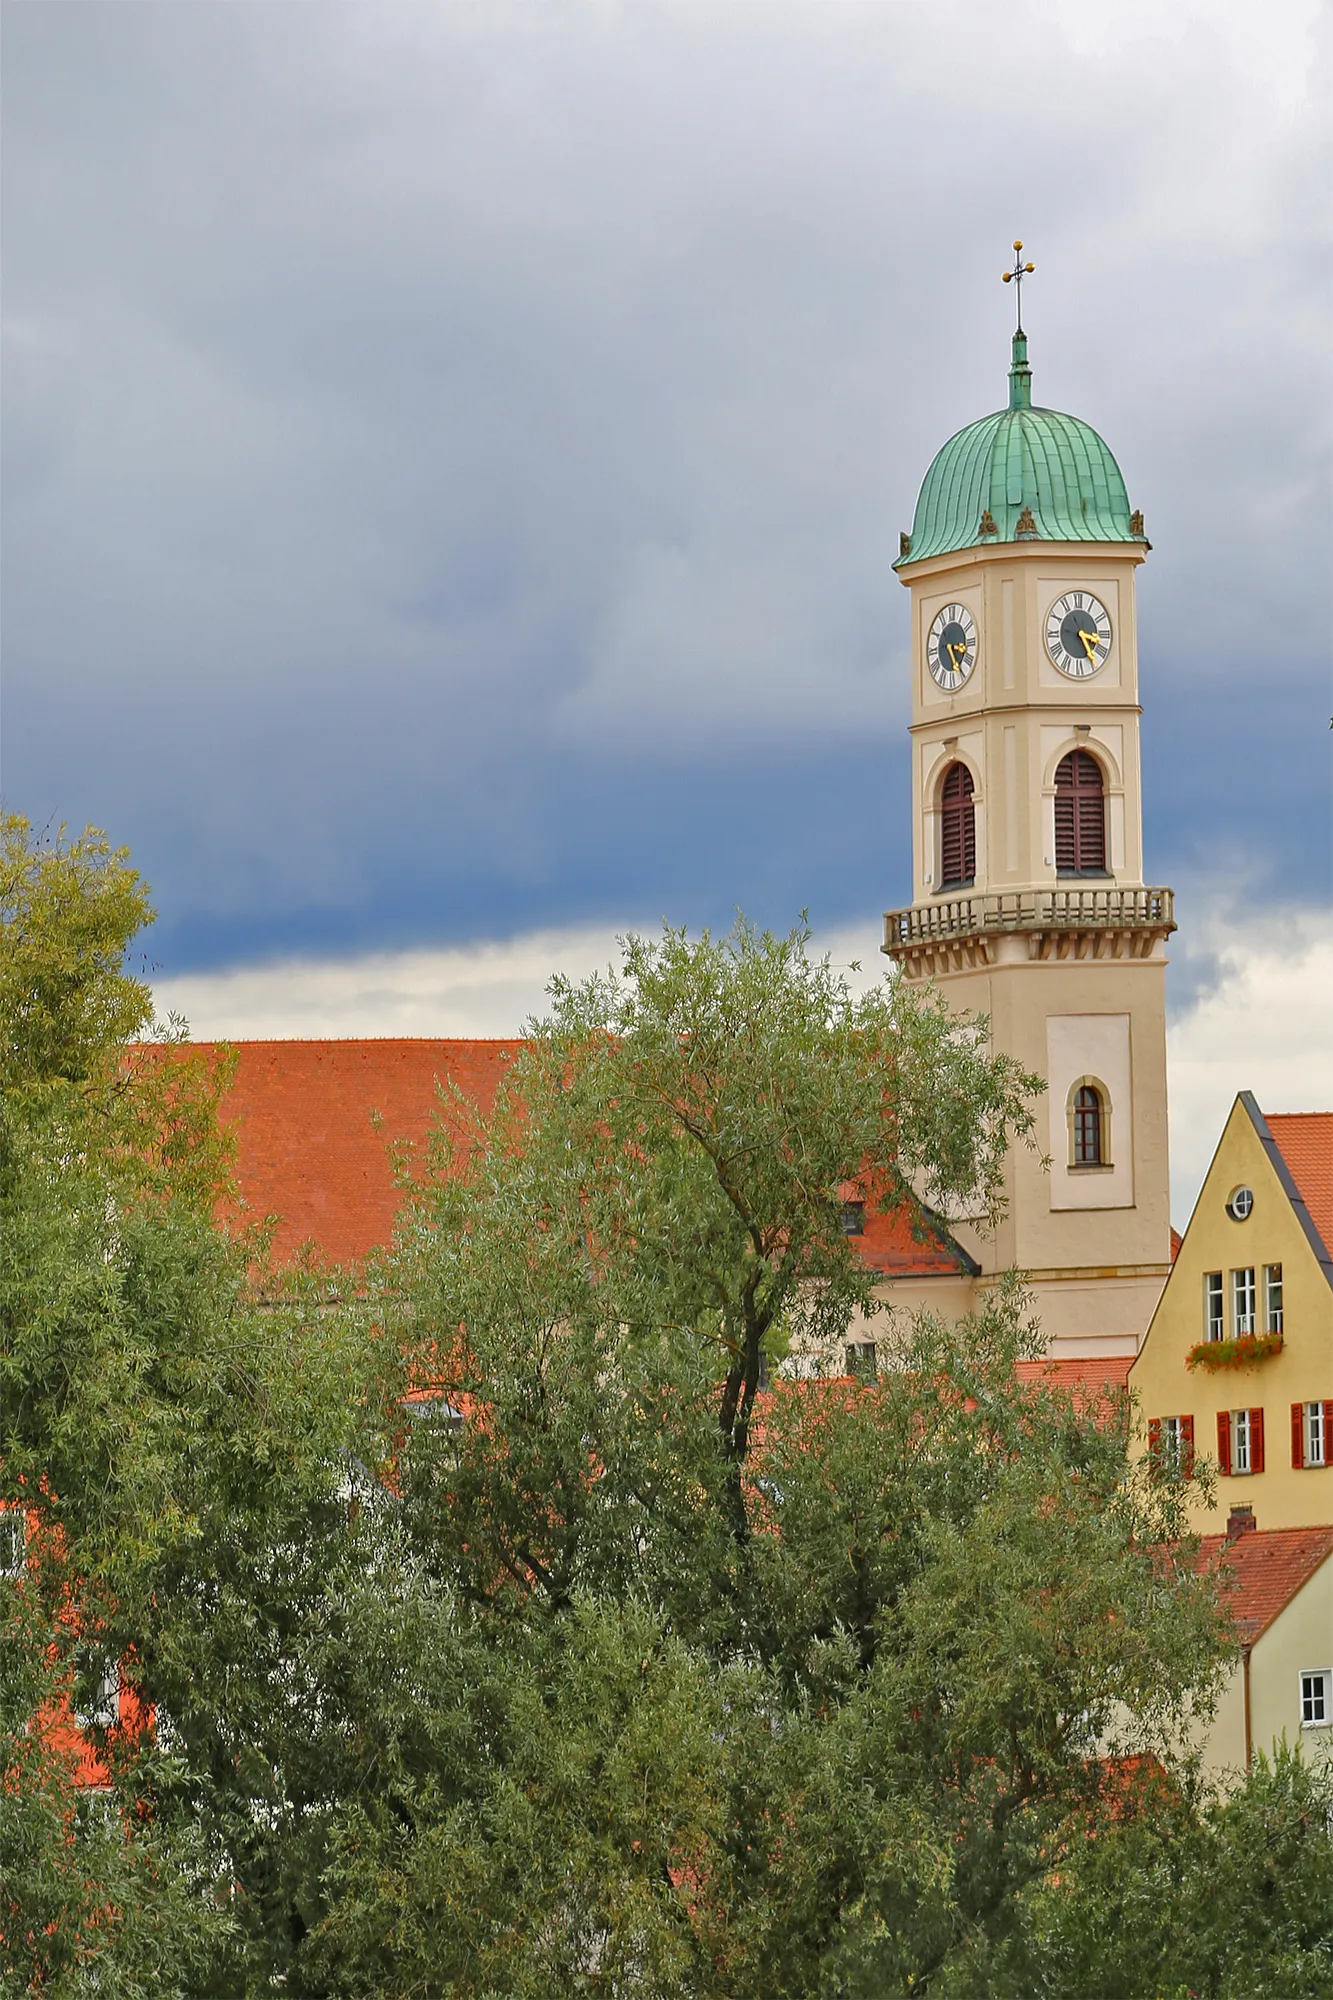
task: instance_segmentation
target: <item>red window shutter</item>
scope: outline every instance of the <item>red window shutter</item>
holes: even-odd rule
[[[1148,1456],[1150,1472],[1155,1476],[1160,1470],[1161,1460],[1161,1422],[1155,1418],[1148,1421]]]
[[[1324,1415],[1323,1422],[1324,1460],[1326,1465],[1333,1463],[1333,1401],[1325,1401],[1323,1407]]]
[[[1224,1411],[1218,1413],[1217,1420],[1218,1462],[1220,1472],[1224,1475],[1229,1475],[1231,1470],[1231,1452],[1230,1447],[1231,1437],[1230,1414]]]
[[[1180,1420],[1181,1434],[1181,1471],[1186,1478],[1192,1476],[1194,1465],[1194,1427],[1192,1415],[1183,1415]]]
[[[1304,1465],[1304,1439],[1303,1404],[1293,1403],[1290,1410],[1291,1418],[1291,1462],[1294,1469],[1301,1469]]]
[[[1251,1467],[1252,1473],[1259,1474],[1264,1471],[1264,1440],[1263,1409],[1250,1410]]]

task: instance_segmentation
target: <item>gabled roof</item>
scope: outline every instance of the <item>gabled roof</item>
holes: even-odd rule
[[[958,1244],[944,1223],[930,1211],[924,1211],[919,1235],[914,1235],[911,1218],[905,1207],[883,1213],[867,1206],[863,1234],[855,1239],[855,1246],[872,1270],[891,1277],[976,1275],[980,1268],[970,1254]]]
[[[1333,1178],[1333,1113],[1275,1114],[1272,1120],[1266,1119],[1251,1092],[1242,1091],[1238,1100],[1245,1108],[1329,1284],[1333,1286]]]
[[[1317,1232],[1326,1253],[1333,1253],[1333,1112],[1269,1114],[1266,1121]]]
[[[1199,1561],[1204,1568],[1217,1570],[1226,1579],[1228,1600],[1241,1638],[1246,1645],[1256,1642],[1333,1552],[1333,1526],[1270,1530],[1249,1530],[1230,1540],[1225,1534],[1200,1538]]]
[[[456,1085],[487,1114],[518,1042],[480,1039],[253,1040],[228,1044],[236,1062],[234,1080],[222,1103],[222,1117],[235,1133],[237,1176],[243,1197],[254,1216],[278,1215],[273,1252],[285,1261],[310,1242],[332,1263],[346,1263],[390,1242],[401,1195],[393,1176],[390,1148],[395,1141],[418,1144],[426,1137],[437,1108],[437,1085]],[[928,1214],[919,1238],[905,1209],[882,1214],[868,1207],[855,1246],[873,1270],[886,1276],[951,1276],[977,1268],[938,1219]]]

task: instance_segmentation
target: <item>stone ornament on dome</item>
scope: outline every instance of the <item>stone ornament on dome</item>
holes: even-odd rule
[[[1015,535],[1017,539],[1030,538],[1036,538],[1040,535],[1030,507],[1025,504],[1018,518],[1015,530]]]
[[[983,538],[998,535],[998,528],[990,509],[986,508],[982,513],[978,529],[978,536]]]

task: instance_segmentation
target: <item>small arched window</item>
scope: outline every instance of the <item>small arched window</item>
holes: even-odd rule
[[[1057,871],[1062,874],[1106,873],[1105,800],[1101,767],[1096,758],[1084,749],[1070,751],[1060,762],[1055,773],[1055,839]]]
[[[1072,1140],[1073,1162],[1074,1166],[1095,1166],[1104,1164],[1104,1108],[1100,1092],[1091,1084],[1082,1084],[1074,1095]]]
[[[941,809],[940,888],[968,887],[975,879],[975,834],[974,783],[970,770],[962,762],[953,762],[946,771],[940,793]]]

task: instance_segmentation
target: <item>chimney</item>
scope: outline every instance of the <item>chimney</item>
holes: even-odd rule
[[[1256,1524],[1252,1505],[1233,1505],[1230,1510],[1226,1532],[1227,1541],[1234,1541],[1247,1534],[1255,1531]]]

